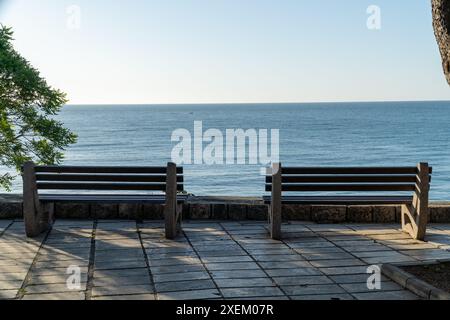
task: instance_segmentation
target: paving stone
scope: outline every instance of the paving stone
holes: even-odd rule
[[[154,260],[150,258],[149,263],[150,267],[170,266],[174,266],[179,265],[177,266],[184,265],[196,265],[201,263],[201,262],[198,258],[194,257],[195,258],[189,257],[182,258],[180,259],[176,258],[172,258],[164,259]]]
[[[328,260],[343,260],[352,259],[354,258],[351,254],[343,252],[341,253],[317,253],[319,254],[313,253],[305,253],[301,254],[309,261]]]
[[[63,268],[69,268],[67,267],[72,266],[87,267],[89,264],[89,260],[83,259],[78,259],[74,260],[67,260],[45,261],[36,261],[33,267],[33,268],[40,269],[44,269]]]
[[[425,243],[421,243],[419,244],[388,244],[390,245],[387,245],[393,249],[400,251],[405,250],[417,250],[422,249],[420,250],[432,249],[436,249],[436,246],[431,244]]]
[[[205,263],[224,263],[243,262],[251,262],[253,261],[252,258],[246,255],[241,255],[243,256],[234,256],[226,257],[228,256],[222,257],[202,257],[202,261]]]
[[[137,260],[145,262],[145,258],[142,252],[134,254],[126,254],[124,251],[124,255],[95,255],[95,263],[102,263],[115,262],[113,263],[124,262],[135,261]]]
[[[198,253],[200,255],[205,254],[203,255],[208,255],[208,252],[225,252],[232,251],[239,252],[242,250],[241,249],[236,243],[235,245],[225,246],[207,246],[195,247],[195,249]]]
[[[380,251],[385,251],[389,249],[389,248],[383,245],[379,244],[371,244],[373,245],[355,246],[343,246],[342,248],[349,252],[353,252],[351,253],[353,254],[357,252],[368,252],[373,251],[371,252]]]
[[[5,290],[16,290],[16,291],[20,289],[22,285],[23,281],[21,280],[2,280],[4,281],[0,281],[0,291]]]
[[[67,274],[54,275],[42,276],[37,276],[32,274],[31,278],[30,278],[28,283],[31,285],[46,284],[64,284],[67,282],[68,276]],[[81,274],[81,283],[85,284],[87,281],[87,274]]]
[[[214,279],[239,279],[244,278],[242,279],[249,278],[263,278],[267,276],[262,270],[234,270],[232,271],[212,271],[211,274]]]
[[[146,263],[144,259],[140,260],[138,260],[132,261],[133,260],[125,261],[111,261],[97,262],[93,265],[95,266],[95,270],[110,270],[121,269],[142,268],[147,268]]]
[[[265,301],[270,300],[268,301],[281,300],[288,300],[290,299],[286,296],[276,296],[274,297],[259,297],[256,299],[253,297],[248,297],[230,298],[226,299],[229,300],[240,300],[238,301],[245,300],[243,301],[249,300],[253,301],[256,300],[261,301]]]
[[[213,281],[208,279],[209,280],[201,280],[183,281],[171,282],[155,283],[156,291],[160,293],[165,292],[176,292],[190,290],[216,289],[215,285]]]
[[[312,266],[320,268],[329,267],[340,267],[357,266],[361,266],[366,265],[365,263],[357,259],[344,259],[342,260],[322,260],[312,261],[310,262]]]
[[[289,255],[261,255],[253,256],[254,259],[259,262],[289,262],[302,261],[306,261],[303,257],[298,254],[293,254]]]
[[[287,244],[290,248],[295,249],[314,248],[318,248],[335,247],[336,245],[331,242],[324,240],[320,240],[322,241],[306,242],[287,242]]]
[[[2,272],[0,272],[0,281],[8,281],[19,280],[23,281],[25,279],[28,270],[23,270],[25,271],[16,273],[14,272],[6,272],[2,270]]]
[[[13,221],[14,220],[9,220],[1,219],[0,222],[0,232],[4,231]]]
[[[290,249],[286,248],[287,249],[265,249],[267,250],[261,249],[251,249],[247,250],[252,256],[265,255],[263,254],[272,255],[288,255],[293,253],[294,252]],[[241,252],[245,253],[244,251]]]
[[[82,254],[69,254],[71,253],[63,254],[54,253],[48,254],[43,254],[39,253],[38,260],[41,261],[59,261],[76,260],[80,260],[89,261],[90,253],[90,251]]]
[[[274,277],[273,279],[278,285],[283,286],[291,286],[289,285],[295,286],[312,285],[331,284],[334,282],[327,277],[325,276],[287,276],[285,277]]]
[[[368,267],[364,266],[357,266],[355,267],[339,267],[325,268],[321,268],[320,271],[321,271],[327,275],[336,275],[353,274],[357,274],[366,273]]]
[[[109,277],[95,278],[94,276],[93,282],[93,286],[98,287],[116,287],[136,285],[143,285],[147,284],[150,285],[150,276],[148,273],[147,276],[117,277]]]
[[[152,274],[156,275],[157,274],[169,274],[173,273],[192,272],[198,272],[203,271],[206,269],[200,264],[196,265],[181,265],[171,266],[153,267],[151,268]]]
[[[208,251],[198,252],[198,254],[202,259],[204,258],[215,257],[234,256],[241,256],[246,254],[244,250],[240,249],[238,250],[226,250],[212,251]],[[256,251],[260,251],[262,250],[258,250]]]
[[[260,278],[238,279],[216,279],[215,281],[219,288],[239,288],[244,287],[242,288],[249,287],[269,287],[274,285],[274,283],[271,279],[266,277],[267,278]]]
[[[14,299],[16,297],[18,290],[0,290],[0,300],[7,300]]]
[[[381,291],[365,293],[358,293],[352,294],[359,300],[418,300],[419,298],[411,292],[404,290],[401,291]]]
[[[167,274],[154,275],[153,279],[155,283],[162,282],[186,281],[189,280],[199,280],[210,279],[208,273],[204,271],[205,272],[187,272],[183,273]]]
[[[213,289],[214,290],[206,290],[186,291],[174,292],[158,293],[157,298],[159,300],[195,300],[214,299],[221,298],[220,294],[217,290]]]
[[[150,294],[154,292],[152,286],[147,284],[141,285],[120,286],[96,287],[92,288],[92,296],[109,296],[119,295],[142,294]]]
[[[335,282],[339,284],[346,284],[361,283],[366,284],[370,274],[366,273],[362,274],[341,275],[330,276],[329,278],[331,279]],[[381,277],[381,281],[385,281],[389,280],[386,277],[382,275]]]
[[[141,277],[145,278],[149,273],[148,274],[148,269],[144,268],[139,268],[141,269],[129,269],[107,270],[99,270],[95,271],[94,276],[96,278],[109,277],[113,278],[120,277]]]
[[[62,267],[64,268],[55,268],[51,269],[45,268],[41,269],[35,268],[32,269],[32,275],[35,276],[45,276],[62,275],[66,275],[67,277],[67,267]],[[80,273],[83,274],[87,274],[88,270],[88,267],[80,267]]]
[[[309,276],[322,275],[318,269],[314,268],[299,268],[295,269],[270,269],[265,271],[272,277],[277,277],[296,276]]]
[[[340,247],[355,247],[360,246],[358,247],[370,246],[376,243],[375,242],[374,240],[341,240],[339,241],[334,241],[335,244]]]
[[[444,250],[438,249],[439,250],[434,250],[430,249],[432,250],[411,250],[401,251],[401,253],[416,258],[414,259],[423,260],[446,259],[450,259],[450,252]]]
[[[28,285],[25,289],[26,294],[37,294],[52,293],[73,292],[77,292],[81,291],[86,290],[86,284],[82,282],[80,289],[75,290],[71,289],[69,289],[66,283],[62,284],[63,283],[57,284],[51,283],[53,284],[44,284]]]
[[[354,299],[351,295],[347,294],[325,294],[323,295],[311,295],[295,296],[291,296],[291,299],[296,300],[307,300],[305,301],[319,300],[323,301],[328,300],[354,300]]]
[[[297,248],[294,250],[295,252],[303,255],[310,254],[314,254],[318,255],[320,254],[339,253],[346,253],[345,250],[342,249],[335,246],[331,246],[333,247],[317,248]]]
[[[114,300],[119,301],[129,301],[127,300],[134,301],[149,301],[156,300],[155,294],[138,294],[134,295],[126,295],[110,296],[106,296],[92,297],[92,300],[105,300],[110,301]]]
[[[258,265],[256,263],[252,262],[235,262],[231,263],[209,263],[205,265],[206,268],[211,271],[215,271],[238,270],[256,270],[260,269]]]
[[[381,288],[380,290],[374,289],[376,290],[372,290],[368,288],[367,283],[361,283],[341,284],[341,285],[346,291],[353,294],[354,293],[372,292],[377,291],[400,291],[404,289],[401,286],[394,282],[390,281],[385,281],[387,282],[381,282]]]
[[[333,284],[327,284],[325,285],[313,285],[291,286],[283,286],[281,287],[286,294],[290,296],[310,295],[315,294],[336,294],[347,293],[340,286]]]
[[[305,261],[283,261],[281,262],[262,262],[261,261],[260,266],[265,269],[284,269],[303,268],[311,268],[312,266],[309,262]]]
[[[399,255],[399,252],[392,250],[388,250],[386,251],[378,251],[358,252],[352,252],[353,255],[359,258],[365,258],[380,257],[384,257],[395,256]]]
[[[369,264],[373,265],[374,264],[393,263],[414,262],[418,261],[417,260],[411,257],[404,255],[398,254],[400,255],[394,256],[380,257],[362,258],[362,260]]]
[[[34,259],[33,258],[29,258],[27,259],[17,259],[11,260],[13,259],[4,260],[0,260],[0,268],[3,268],[13,266],[30,266]]]
[[[147,253],[148,258],[152,261],[161,260],[173,259],[175,260],[194,259],[198,259],[198,255],[194,252],[185,254],[177,252],[174,253],[155,254],[151,254],[151,255]]]
[[[61,301],[78,300],[85,300],[85,293],[81,292],[66,292],[64,293],[55,293],[33,294],[28,294],[23,297],[23,300],[40,300],[38,301],[47,300],[57,300]]]
[[[254,298],[263,297],[284,296],[284,294],[279,288],[271,286],[273,287],[268,287],[246,288],[228,288],[220,290],[225,298],[231,298],[252,297],[256,297]]]

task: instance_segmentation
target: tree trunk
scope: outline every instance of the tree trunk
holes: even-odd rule
[[[444,71],[447,81],[450,86],[450,0],[432,0],[433,22],[436,37],[439,47],[442,58]]]

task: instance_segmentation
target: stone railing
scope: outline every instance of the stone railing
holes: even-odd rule
[[[400,222],[400,206],[320,206],[286,205],[283,208],[283,219],[288,220],[311,221],[322,223],[383,223]],[[183,209],[183,218],[195,220],[205,219],[220,220],[267,220],[268,209],[261,199],[255,198],[208,197],[190,197]],[[76,203],[70,204],[55,204],[55,217],[62,219],[123,219],[156,220],[163,219],[163,205],[151,205],[109,204],[105,205]],[[0,219],[22,219],[22,201],[20,195],[0,195]],[[435,223],[450,223],[450,202],[431,202],[430,207],[430,214],[429,221]]]

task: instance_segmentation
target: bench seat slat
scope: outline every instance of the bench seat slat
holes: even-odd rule
[[[353,191],[364,192],[393,191],[415,191],[415,184],[382,184],[378,185],[374,184],[283,184],[281,187],[282,191],[313,192],[327,192],[336,191],[349,192]],[[272,191],[272,185],[268,184],[266,187],[266,191],[268,192]]]
[[[125,203],[137,203],[160,204],[164,204],[166,199],[164,194],[158,195],[118,195],[110,194],[108,195],[98,194],[70,195],[64,194],[40,194],[40,201],[46,203],[50,202],[59,203],[112,203],[116,204]],[[177,195],[177,201],[181,203],[187,200],[188,195]]]
[[[134,190],[139,191],[166,191],[166,184],[154,183],[77,183],[41,182],[37,182],[37,188],[41,190],[99,190],[112,191],[117,190],[130,191]],[[178,183],[177,187],[178,191],[183,191],[183,185]]]
[[[417,174],[417,167],[282,167],[282,175],[297,174]]]
[[[108,174],[49,174],[38,173],[36,176],[38,182],[43,181],[56,181],[60,182],[67,181],[75,181],[82,182],[80,181],[91,182],[159,182],[166,183],[166,175],[159,174],[155,175],[151,175],[121,174],[116,174],[114,175]],[[177,178],[177,182],[184,182],[183,176],[179,175]]]
[[[140,174],[167,174],[167,167],[124,167],[102,166],[36,166],[34,170],[38,173],[107,173]],[[177,174],[183,174],[183,167],[177,167]]]
[[[365,183],[381,183],[385,182],[388,183],[416,183],[417,177],[416,175],[349,175],[345,176],[333,175],[288,175],[286,176],[282,176],[282,183],[358,183],[356,182]],[[272,183],[272,177],[267,175],[266,179],[266,183]]]
[[[386,205],[407,204],[412,203],[414,197],[410,196],[282,196],[282,204],[292,204],[315,205]],[[271,196],[264,196],[264,200],[265,204],[271,204]]]

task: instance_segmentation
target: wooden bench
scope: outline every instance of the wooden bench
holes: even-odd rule
[[[98,203],[103,204],[111,203],[164,204],[165,226],[165,232],[168,239],[175,238],[181,227],[181,216],[182,204],[188,197],[176,194],[183,190],[183,168],[170,163],[165,167],[113,167],[75,166],[37,166],[32,162],[27,162],[23,167],[23,206],[25,227],[27,236],[32,237],[37,236],[49,228],[53,222],[53,209],[55,203]],[[99,195],[98,191],[116,191],[123,192],[123,194],[115,194],[111,192]],[[54,193],[40,193],[41,190],[50,190]],[[67,194],[63,194],[58,190],[71,191]],[[149,194],[150,191],[155,192],[163,192],[160,194]],[[90,193],[96,190],[98,194]],[[84,194],[80,191],[90,192]]]
[[[428,201],[432,169],[427,163],[421,163],[416,167],[363,167],[339,168],[321,167],[317,168],[305,167],[289,167],[284,168],[279,164],[274,164],[266,178],[266,192],[271,192],[271,196],[264,196],[264,202],[269,205],[269,214],[271,237],[280,241],[281,236],[282,204],[319,205],[402,205],[402,227],[404,231],[410,234],[413,239],[424,240],[429,212]],[[328,194],[321,196],[302,195],[284,196],[286,192],[319,192]],[[387,195],[361,195],[361,192],[380,192],[387,193]],[[348,192],[352,195],[329,195],[330,192]],[[402,195],[394,194],[402,191]],[[404,192],[412,194],[403,195]]]

